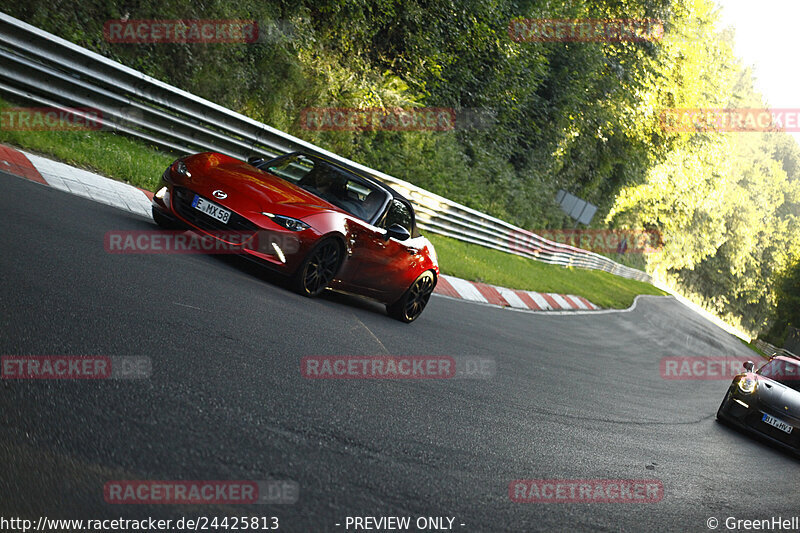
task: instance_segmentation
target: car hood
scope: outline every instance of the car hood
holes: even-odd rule
[[[758,397],[759,401],[772,407],[777,412],[781,412],[800,420],[800,393],[789,387],[773,380],[761,377],[758,383]]]
[[[238,206],[240,210],[265,211],[274,210],[276,206],[285,206],[293,212],[306,211],[310,214],[325,210],[340,210],[324,200],[287,181],[232,157],[217,153],[201,153],[188,157],[184,161],[192,177],[184,180],[184,184],[200,194],[213,199],[213,190],[223,190],[228,196],[222,204],[229,206]]]

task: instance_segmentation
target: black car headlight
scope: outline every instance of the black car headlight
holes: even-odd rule
[[[747,394],[751,394],[755,391],[757,384],[757,380],[751,376],[745,375],[738,379],[737,384],[738,389],[743,393]]]
[[[191,177],[191,173],[188,170],[188,168],[184,161],[179,160],[174,163],[175,171],[178,175],[187,177]]]
[[[290,217],[264,212],[262,214],[270,218],[274,222],[291,231],[301,231],[311,227],[310,225],[298,219]]]
[[[167,170],[164,174],[164,178],[169,178],[172,171],[179,176],[183,176],[187,178],[191,178],[192,174],[189,169],[184,162],[179,159],[171,164]]]

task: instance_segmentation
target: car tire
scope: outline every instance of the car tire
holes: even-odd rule
[[[342,262],[343,256],[343,248],[335,238],[328,238],[317,244],[306,257],[292,278],[292,285],[295,292],[308,297],[315,297],[323,292],[333,280]]]
[[[166,215],[160,210],[153,206],[152,209],[152,217],[156,224],[162,228],[168,230],[172,230],[179,229],[179,227],[175,220]]]
[[[427,271],[420,275],[414,282],[397,301],[386,306],[387,314],[391,317],[403,322],[408,323],[412,322],[420,316],[428,302],[435,286],[435,279],[432,271]]]

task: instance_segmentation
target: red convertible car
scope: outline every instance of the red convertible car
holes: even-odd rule
[[[369,297],[385,304],[389,315],[404,322],[410,322],[421,316],[440,275],[433,245],[417,231],[413,207],[406,198],[379,181],[319,156],[296,152],[267,161],[252,157],[247,163],[219,153],[201,153],[176,160],[163,174],[162,183],[153,200],[153,218],[160,226],[171,229],[186,227],[239,247],[242,254],[290,277],[295,290],[306,296],[316,296],[327,288]],[[235,234],[247,236],[239,240],[226,237]]]

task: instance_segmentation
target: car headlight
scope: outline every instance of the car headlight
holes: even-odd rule
[[[737,381],[737,385],[740,391],[747,394],[752,394],[755,390],[757,385],[757,381],[753,376],[744,375]]]
[[[270,218],[274,222],[291,231],[301,231],[310,227],[310,225],[298,219],[266,212],[262,212],[262,214]]]

